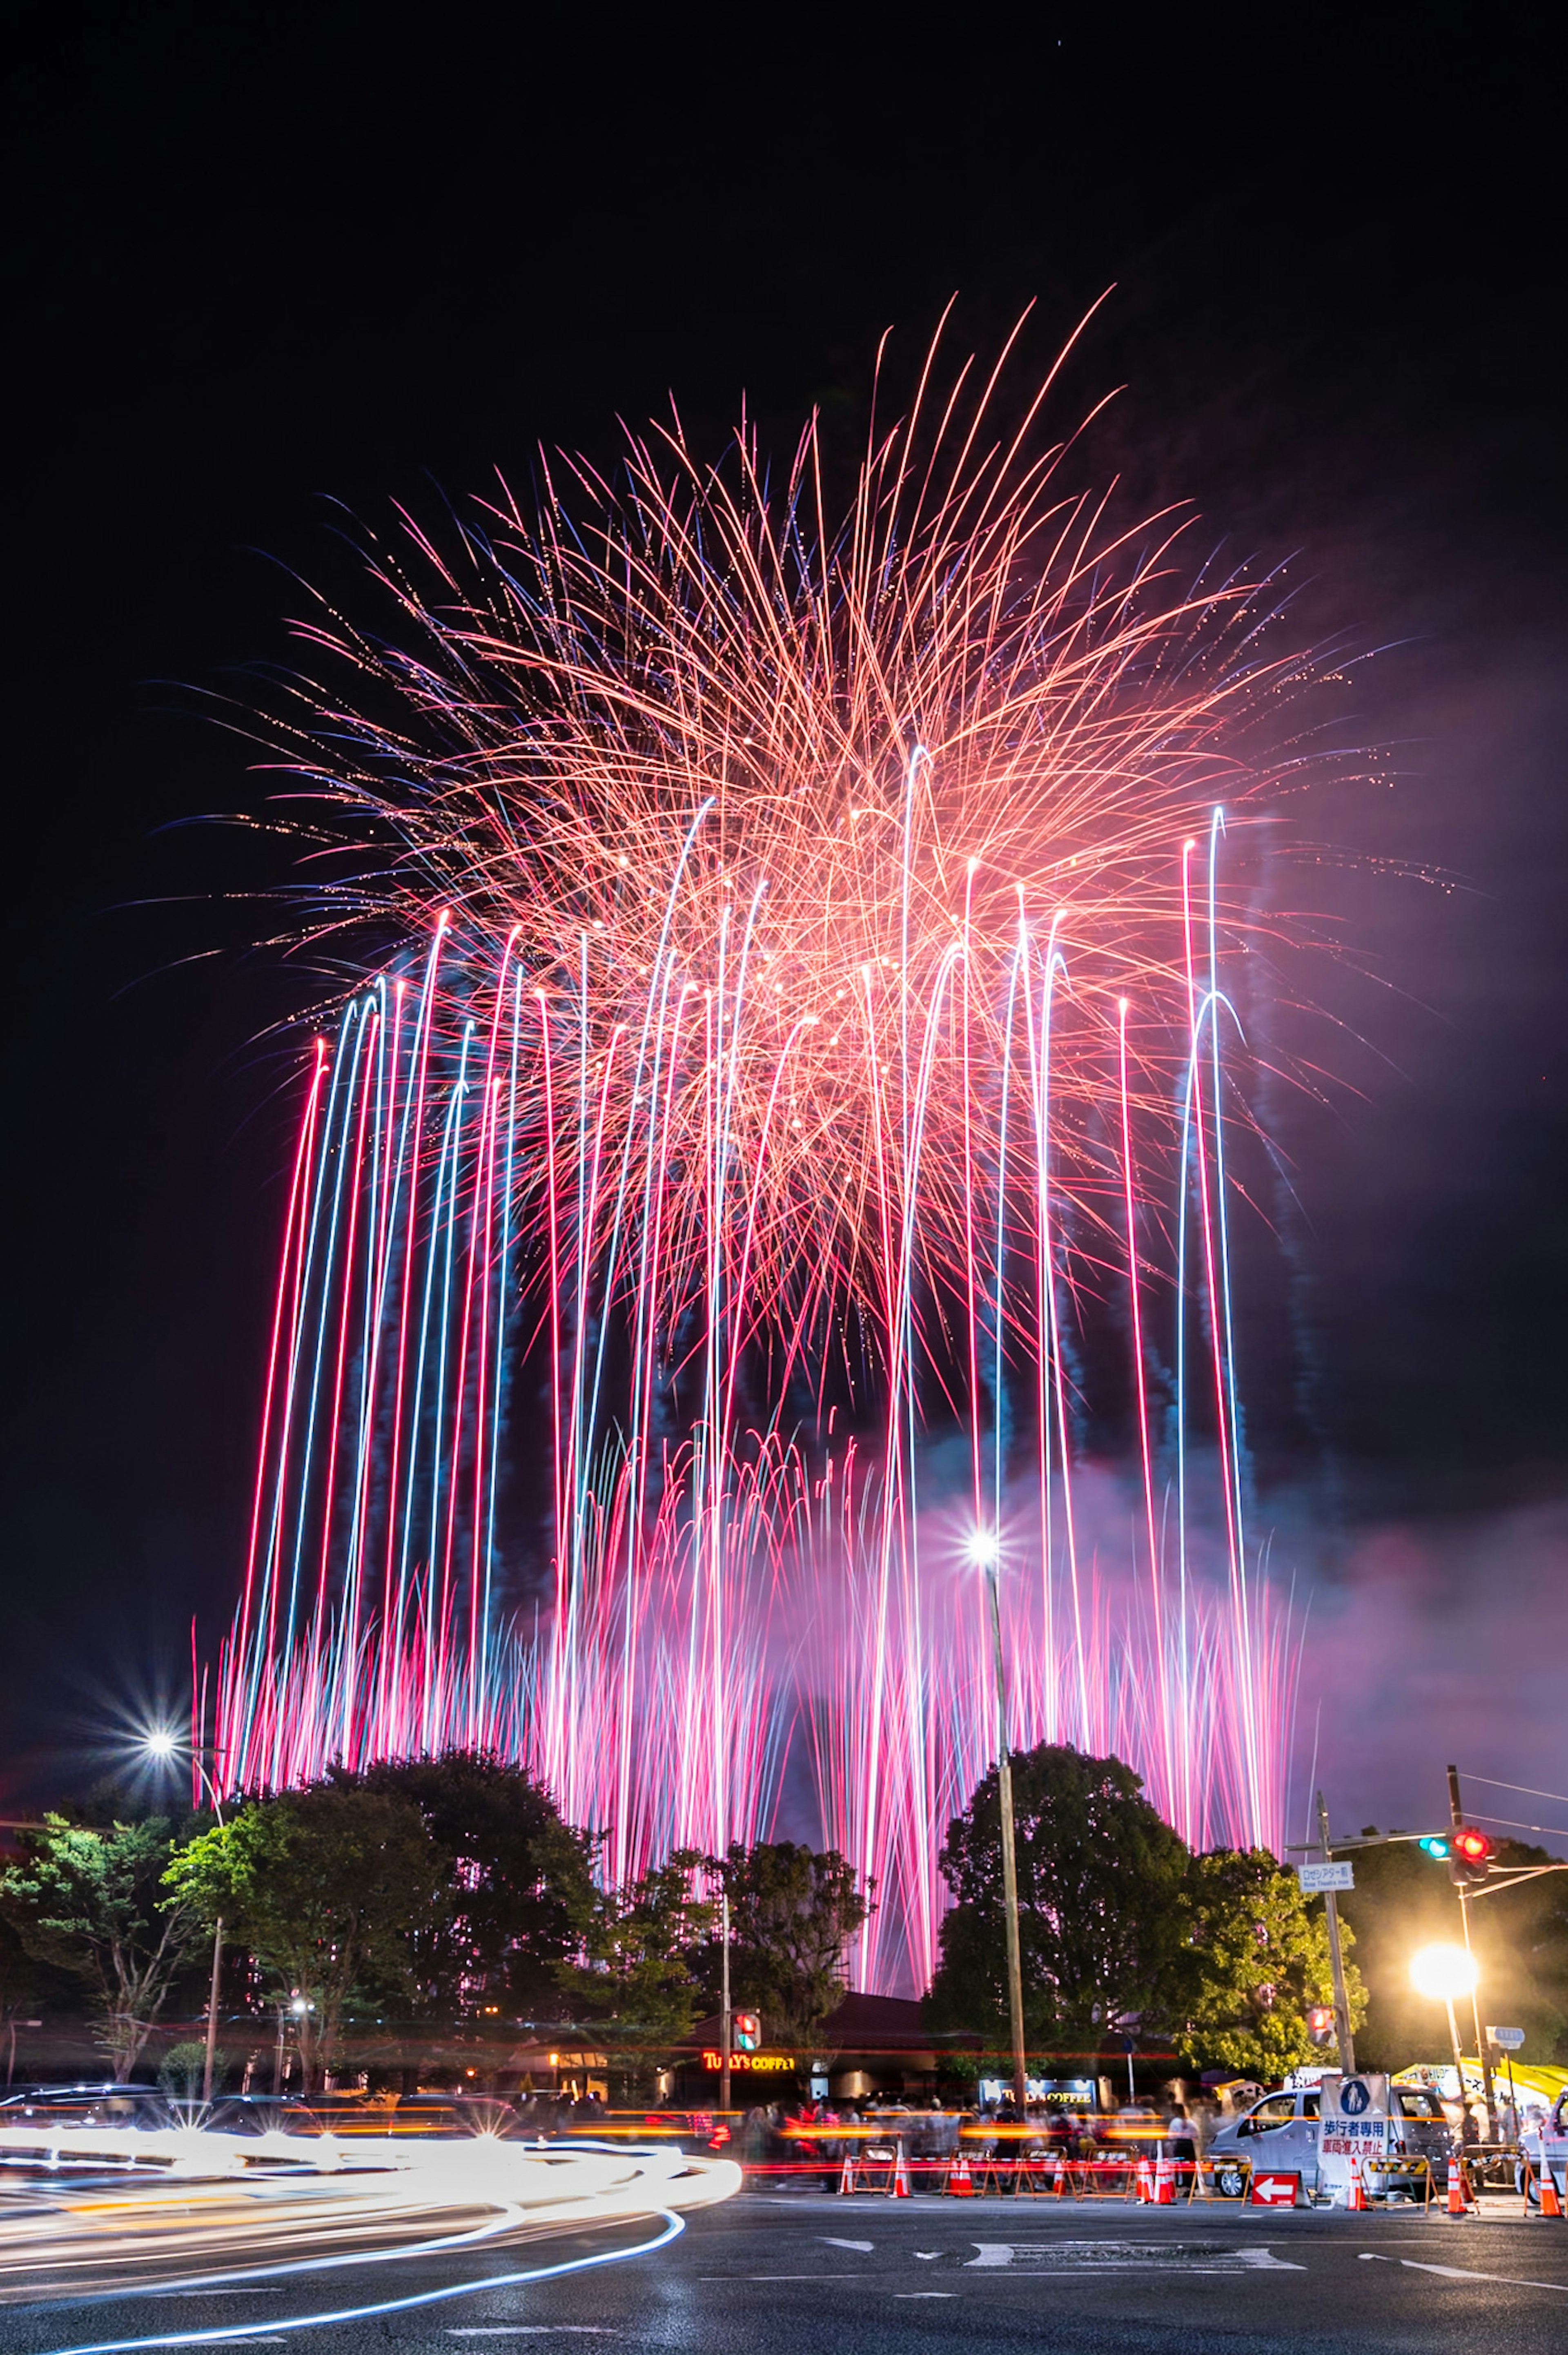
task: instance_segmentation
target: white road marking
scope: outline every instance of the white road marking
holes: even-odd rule
[[[927,2292],[923,2291],[915,2293],[895,2293],[895,2298],[906,2299],[952,2298],[957,2293]]]
[[[867,2254],[872,2252],[874,2244],[869,2241],[840,2238],[833,2236],[818,2236],[825,2244]]]
[[[1118,2240],[1064,2240],[1022,2243],[971,2243],[979,2254],[967,2263],[966,2269],[1000,2269],[1015,2264],[1056,2274],[1144,2271],[1233,2275],[1265,2270],[1307,2270],[1305,2266],[1276,2258],[1266,2245],[1239,2248],[1197,2248],[1190,2245],[1135,2243]]]
[[[1481,2282],[1502,2286],[1533,2287],[1568,2296],[1568,2284],[1500,2275],[1490,2273],[1406,2259],[1387,2257],[1376,2253],[1360,2253],[1363,2261],[1396,2263],[1407,2269],[1420,2270],[1448,2278]]]
[[[911,2253],[916,2259],[924,2261],[934,2261],[943,2254],[939,2251],[916,2251]]]

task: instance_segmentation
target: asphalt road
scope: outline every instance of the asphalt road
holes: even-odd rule
[[[1492,2214],[1471,2222],[1404,2214],[1266,2213],[1213,2204],[1171,2211],[993,2200],[838,2199],[794,2193],[747,2196],[693,2216],[682,2236],[652,2252],[532,2282],[523,2273],[587,2256],[613,2256],[658,2231],[643,2225],[435,2259],[412,2258],[217,2289],[82,2299],[0,2308],[0,2355],[54,2355],[54,2350],[180,2343],[332,2350],[334,2355],[482,2355],[511,2339],[552,2349],[709,2350],[717,2355],[882,2355],[882,2350],[1062,2350],[1062,2355],[1210,2355],[1217,2348],[1441,2355],[1560,2355],[1568,2346],[1568,2224]]]

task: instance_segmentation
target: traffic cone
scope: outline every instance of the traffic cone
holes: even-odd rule
[[[1068,2190],[1068,2172],[1063,2153],[1059,2151],[1054,2155],[1054,2193],[1058,2198],[1065,2197]]]
[[[1156,2158],[1153,2204],[1161,2205],[1175,2204],[1175,2189],[1172,2159],[1162,2150]]]
[[[1146,2156],[1140,2156],[1138,2162],[1136,2179],[1136,2204],[1150,2204],[1152,2200],[1152,2190],[1149,2162]]]
[[[974,2186],[967,2154],[960,2148],[949,2169],[947,2190],[949,2196],[970,2198],[974,2197]]]
[[[1540,2177],[1540,2213],[1542,2218],[1562,2218],[1563,2214],[1563,2204],[1557,2192],[1552,2170],[1543,2153]]]
[[[1350,2177],[1346,2206],[1349,2212],[1367,2212],[1369,2204],[1366,2196],[1360,2158],[1352,2154],[1350,2163]]]
[[[897,2147],[897,2150],[893,2179],[888,2195],[894,2199],[906,2200],[912,2196],[907,2161],[902,2142]]]
[[[1448,2161],[1446,2197],[1446,2212],[1451,2216],[1464,2216],[1467,2211],[1466,2200],[1463,2163],[1457,2156],[1451,2156]]]
[[[853,2148],[848,2147],[843,2153],[838,2189],[841,2196],[852,2195],[856,2191],[855,2173]]]

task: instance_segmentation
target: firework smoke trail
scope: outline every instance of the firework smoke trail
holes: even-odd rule
[[[1044,388],[1013,433],[993,428],[996,378],[937,393],[933,351],[906,421],[872,435],[842,529],[830,528],[815,424],[777,495],[744,431],[725,469],[705,469],[674,430],[629,444],[620,495],[582,461],[565,461],[576,515],[550,480],[535,527],[504,497],[445,555],[418,529],[368,554],[396,624],[373,639],[323,610],[301,631],[353,692],[293,684],[282,755],[324,808],[320,838],[381,845],[366,872],[321,888],[320,946],[405,941],[313,1050],[287,1210],[249,1563],[219,1678],[218,1747],[231,1785],[284,1784],[344,1760],[476,1743],[528,1759],[573,1819],[608,1827],[618,1877],[678,1843],[715,1849],[768,1826],[792,1733],[812,1754],[826,1834],[874,1875],[883,1897],[858,1961],[869,1984],[927,1973],[940,1912],[935,1847],[991,1753],[984,1625],[964,1543],[917,1495],[929,1429],[967,1433],[968,1527],[1001,1540],[1014,1737],[1122,1747],[1187,1837],[1277,1841],[1290,1632],[1249,1559],[1228,1252],[1224,959],[1235,934],[1216,821],[1194,914],[1195,830],[1264,785],[1230,748],[1302,667],[1258,650],[1266,584],[1177,585],[1175,523],[1116,533],[1102,505],[1057,488],[1059,449],[1031,454]],[[1083,1544],[1075,1340],[1118,1266],[1129,1305],[1145,1558],[1128,1591]],[[498,1481],[530,1385],[549,1465],[551,1585],[536,1634],[496,1621]],[[1173,1302],[1176,1461],[1157,1464],[1150,1388],[1156,1295]],[[1194,1531],[1212,1495],[1223,1508],[1223,1578],[1206,1580]]]

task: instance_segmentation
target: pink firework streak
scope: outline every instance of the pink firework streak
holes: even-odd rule
[[[1113,533],[1101,506],[1057,489],[1058,450],[1032,453],[1039,398],[1014,434],[991,429],[991,380],[938,397],[930,361],[907,420],[872,439],[842,527],[828,527],[815,427],[775,494],[744,433],[726,469],[704,469],[675,433],[630,444],[621,495],[574,463],[575,522],[553,491],[532,529],[508,501],[448,559],[418,532],[372,560],[399,627],[373,640],[323,616],[303,633],[355,679],[349,698],[302,681],[287,758],[348,837],[381,846],[367,879],[326,887],[322,937],[392,922],[408,941],[313,1048],[289,1196],[245,1586],[217,1676],[217,1753],[231,1788],[297,1783],[329,1764],[477,1746],[529,1763],[572,1820],[607,1827],[617,1879],[682,1844],[714,1849],[771,1827],[791,1749],[813,1772],[822,1834],[874,1877],[880,1897],[856,1962],[863,1985],[924,1985],[936,1955],[942,1832],[990,1762],[995,1730],[976,1537],[999,1543],[1013,1738],[1118,1750],[1189,1839],[1278,1846],[1297,1640],[1247,1535],[1227,1225],[1237,1030],[1224,980],[1244,925],[1224,903],[1222,819],[1270,782],[1227,749],[1304,669],[1262,652],[1265,589],[1232,577],[1177,583],[1175,526]],[[1080,1445],[1080,1342],[1097,1318],[1129,1335],[1139,1514],[1108,1555]],[[525,1614],[501,1540],[507,1472],[543,1467],[548,1584]],[[927,1500],[933,1439],[962,1434],[959,1495]]]

